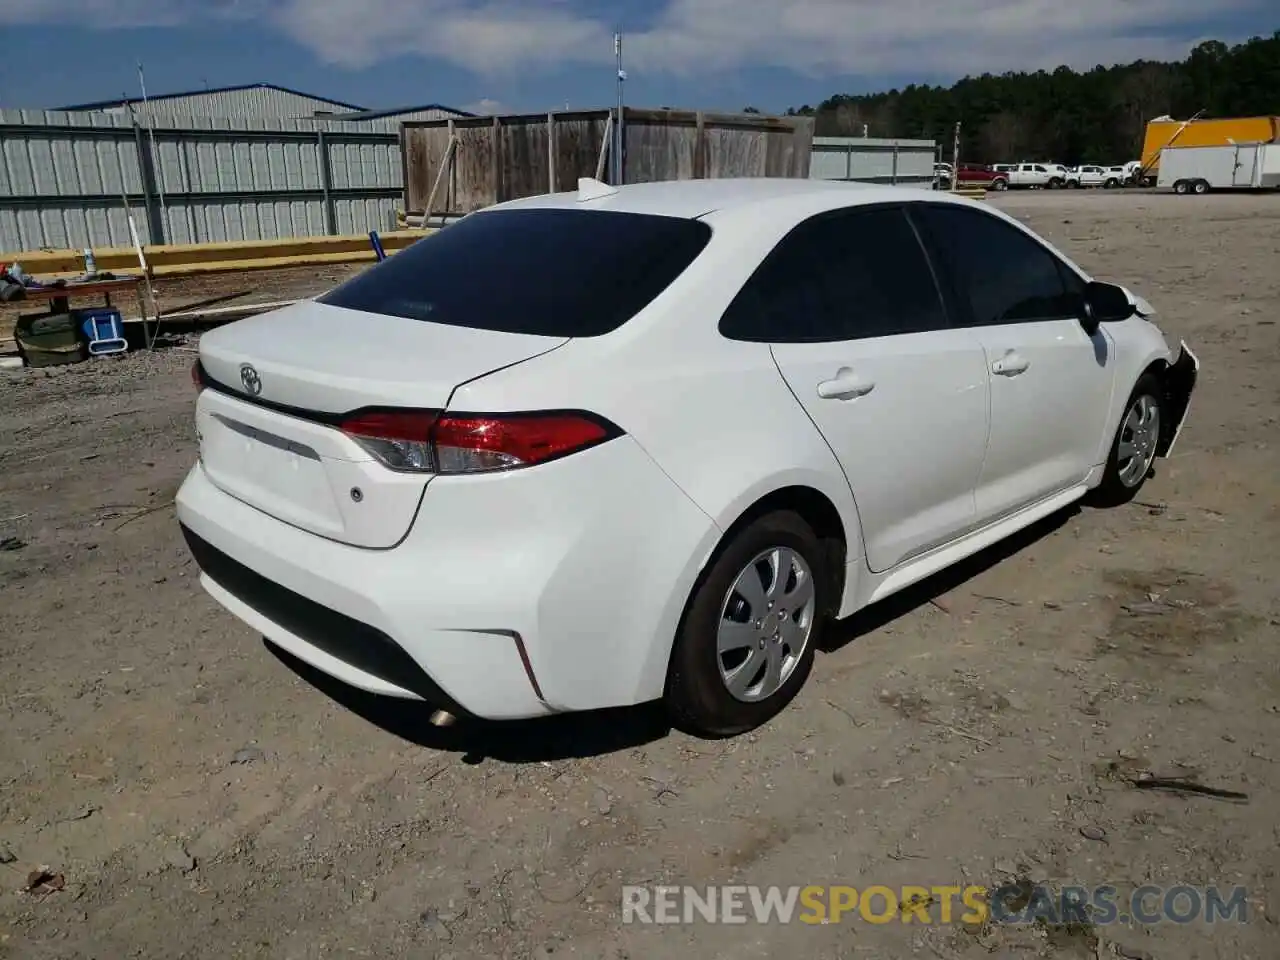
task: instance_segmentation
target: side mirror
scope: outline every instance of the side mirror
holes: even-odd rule
[[[1091,280],[1084,289],[1082,325],[1087,333],[1092,336],[1102,323],[1125,321],[1137,312],[1136,308],[1127,291],[1120,286]]]

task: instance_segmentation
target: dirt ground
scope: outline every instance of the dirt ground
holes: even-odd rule
[[[0,373],[0,957],[390,957],[441,958],[1010,957],[1274,960],[1280,940],[1280,674],[1276,653],[1280,559],[1280,376],[1280,197],[1178,197],[1109,193],[1017,195],[999,198],[1098,276],[1131,284],[1160,308],[1165,332],[1192,342],[1205,367],[1180,448],[1132,505],[1115,510],[1074,509],[834,631],[807,687],[783,716],[753,735],[711,744],[668,731],[650,708],[500,727],[428,728],[423,709],[354,694],[278,656],[201,592],[170,507],[194,453],[187,349],[181,347],[55,371]],[[619,899],[622,884],[996,884],[1015,878],[1053,886],[1242,885],[1249,891],[1246,923],[1131,925],[840,924],[623,926]],[[1247,794],[1248,803],[1134,788],[1125,777],[1145,769]],[[25,893],[33,869],[61,876]]]
[[[162,316],[201,310],[224,310],[232,307],[310,297],[322,292],[361,269],[362,265],[333,264],[321,267],[274,269],[188,277],[157,278],[154,287],[155,299]],[[0,305],[0,351],[17,352],[12,340],[14,325],[21,314],[48,312],[46,302],[18,301]],[[116,299],[115,304],[126,321],[141,316],[137,298],[131,296]],[[100,296],[73,299],[72,308],[101,306]],[[174,324],[163,324],[160,332],[172,328]]]

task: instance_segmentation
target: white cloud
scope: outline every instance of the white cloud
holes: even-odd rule
[[[781,67],[809,74],[952,74],[1045,68],[1184,56],[1190,44],[1174,39],[1206,16],[1202,0],[756,0],[652,0],[648,20],[627,31],[627,65],[630,70],[702,76],[749,66]],[[586,0],[117,0],[0,0],[0,23],[58,22],[99,26],[162,25],[214,17],[251,19],[284,33],[336,66],[358,68],[392,56],[414,55],[451,62],[482,76],[500,76],[581,64],[607,64],[612,57],[612,25],[592,13]],[[1275,0],[1217,0],[1212,14],[1223,21],[1237,14],[1264,23]]]
[[[61,24],[103,28],[177,26],[198,19],[254,18],[261,15],[272,0],[0,0],[0,26],[27,24]]]
[[[503,102],[489,98],[483,98],[477,101],[463,105],[460,109],[473,114],[485,116],[504,115],[517,112]]]
[[[536,66],[579,61],[584,53],[611,42],[601,26],[590,18],[576,15],[570,7],[556,0],[500,0],[481,4],[452,0],[281,0],[271,5],[270,19],[282,30],[333,63],[356,68],[392,56],[417,54],[449,61],[481,74],[497,75]],[[359,2],[359,17],[353,17],[354,3]]]

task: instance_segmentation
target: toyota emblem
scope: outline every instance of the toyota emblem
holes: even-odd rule
[[[240,378],[245,391],[251,395],[256,396],[260,394],[262,389],[262,382],[260,376],[254,367],[248,364],[243,364],[240,368]]]

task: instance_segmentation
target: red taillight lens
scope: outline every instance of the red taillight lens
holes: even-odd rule
[[[601,443],[620,432],[610,424],[588,414],[565,412],[489,416],[479,415],[456,416],[432,411],[376,411],[357,414],[343,422],[342,429],[389,468],[401,471],[458,474],[506,470],[541,463]]]
[[[433,439],[439,470],[443,473],[459,473],[506,469],[540,463],[595,444],[609,438],[610,429],[594,419],[575,414],[548,414],[510,417],[441,417],[434,430]]]

